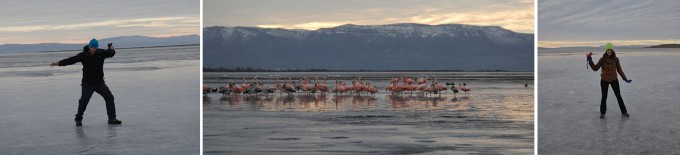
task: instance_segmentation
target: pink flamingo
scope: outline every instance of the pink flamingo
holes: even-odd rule
[[[386,91],[391,91],[389,92],[393,91],[394,88],[393,83],[394,85],[394,81],[391,81],[389,85],[385,87]]]
[[[374,96],[376,95],[374,94],[378,92],[378,91],[377,87],[373,86],[372,88],[369,81],[368,83],[367,81],[367,88],[368,86],[367,92]]]
[[[346,84],[341,82],[342,85],[341,85],[343,89],[342,88],[342,93],[350,92],[354,90],[353,87],[353,85],[348,86],[344,85]]]
[[[340,87],[338,79],[337,81],[336,79],[334,88],[331,89],[331,93],[332,92],[336,94],[340,92]]]
[[[361,94],[361,92],[366,91],[366,87],[367,88],[363,83],[361,79],[361,77],[359,77],[357,81],[356,78],[353,83],[353,86],[354,92],[359,94],[360,96]]]
[[[208,93],[212,92],[212,88],[209,86],[205,84],[203,84],[203,93],[204,95]]]
[[[407,85],[406,84],[405,91],[409,91],[412,95],[413,91],[414,91],[418,88],[412,84],[414,83],[411,83]]]
[[[438,94],[441,95],[441,93],[438,93],[442,91],[444,91],[445,93],[448,88],[446,88],[446,87],[442,85],[437,83],[438,82],[433,82],[432,86],[434,91],[434,94]]]
[[[243,83],[239,86],[246,89],[248,89],[250,85],[247,81],[245,77],[243,77]]]
[[[468,87],[467,87],[466,83],[462,83],[464,84],[460,85],[460,90],[465,92],[466,97],[471,91],[472,90]]]
[[[315,86],[317,90],[321,92],[323,95],[325,92],[329,92],[329,88],[326,84],[326,77],[324,77],[324,83],[319,83],[319,80],[317,76]]]
[[[404,91],[404,86],[402,85],[398,85],[398,79],[397,82],[393,82],[390,84],[392,85],[387,87],[392,87],[388,90],[390,91],[394,94],[395,93],[399,93],[403,91]]]
[[[232,82],[230,82],[229,86],[231,89],[232,93],[235,93],[233,94],[238,95],[239,93],[243,93],[246,89],[241,86],[237,85]]]
[[[403,82],[407,84],[413,84],[414,82],[414,80],[410,78],[408,78],[408,77],[405,73],[404,76],[402,79]]]
[[[426,78],[420,77],[419,76],[416,80],[417,84],[420,84],[418,85],[423,84],[427,82]]]
[[[427,87],[422,90],[423,93],[428,93],[426,94],[434,93],[435,91],[434,86],[436,85],[432,84],[431,85]]]
[[[283,87],[285,91],[283,91],[290,95],[290,93],[296,92],[295,86],[294,83],[291,83],[291,78],[287,78],[289,79],[285,81],[285,83],[284,87]]]
[[[417,79],[417,83],[419,84],[416,88],[416,90],[423,92],[424,89],[428,87],[426,78],[420,77]]]

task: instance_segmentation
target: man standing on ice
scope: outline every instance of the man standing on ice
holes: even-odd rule
[[[98,49],[98,42],[96,39],[92,39],[87,46],[84,47],[83,52],[79,53],[76,55],[60,61],[56,61],[50,64],[50,66],[65,66],[74,64],[80,61],[83,66],[83,76],[81,86],[82,86],[81,95],[79,101],[77,114],[75,116],[76,126],[82,126],[83,114],[93,93],[96,92],[102,96],[105,100],[108,118],[108,124],[121,124],[122,122],[116,119],[116,114],[115,110],[114,97],[104,81],[103,64],[105,59],[115,56],[115,51],[111,43],[108,44],[108,49]]]

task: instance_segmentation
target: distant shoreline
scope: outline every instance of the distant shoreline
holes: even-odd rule
[[[118,48],[115,49],[136,49],[151,48],[168,47],[174,47],[191,46],[200,46],[200,44],[183,44],[181,45],[173,45],[155,46],[138,47],[134,47]],[[44,51],[26,52],[27,53],[44,53],[57,52],[74,51],[81,51],[79,50],[57,50],[55,51]]]
[[[283,69],[279,70],[263,69],[240,70],[223,70],[211,68],[204,68],[203,71],[204,73],[211,72],[510,72],[508,73],[517,72],[534,72],[532,71],[518,71],[498,70],[338,70],[316,69]]]
[[[661,44],[659,45],[655,45],[647,47],[644,48],[680,48],[680,44]]]

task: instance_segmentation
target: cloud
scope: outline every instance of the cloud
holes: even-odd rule
[[[588,41],[539,41],[538,43],[538,47],[555,48],[561,47],[580,46],[601,46],[606,44],[607,43],[613,43],[613,44],[618,46],[637,45],[647,45],[670,44],[676,44],[680,43],[680,39],[666,39],[664,40],[610,40]]]
[[[254,0],[250,1],[204,1],[204,26],[253,26],[273,28],[302,29],[315,30],[313,29],[332,27],[345,24],[376,25],[399,23],[417,23],[434,25],[443,24],[463,24],[492,26],[500,26],[515,31],[527,33],[534,33],[534,9],[533,0],[509,0],[487,1],[465,0],[430,1],[396,0],[371,1],[355,0],[320,1],[308,0],[277,1],[264,1]]]
[[[270,28],[301,29],[314,30],[321,28],[327,28],[347,24],[358,24],[375,25],[397,23],[417,23],[434,25],[447,24],[465,24],[487,26],[500,26],[515,31],[527,33],[533,33],[534,27],[534,14],[532,10],[525,10],[521,11],[511,11],[487,13],[483,12],[460,12],[440,14],[438,13],[426,13],[420,15],[396,18],[387,18],[380,20],[366,20],[344,21],[319,21],[294,24],[268,24],[256,25],[257,27]],[[437,10],[426,10],[423,12],[432,12]]]
[[[176,23],[200,23],[198,17],[157,17],[153,18],[142,18],[134,19],[112,20],[93,22],[82,23],[74,24],[52,25],[21,26],[14,26],[0,27],[0,32],[28,32],[41,31],[62,30],[66,30],[81,29],[97,27],[169,27]]]
[[[269,25],[257,25],[257,27],[268,28],[275,28],[294,29],[301,29],[312,30],[316,30],[320,28],[324,28],[333,27],[349,23],[350,22],[307,22],[309,23],[304,23],[289,25],[275,25],[277,24]]]
[[[632,0],[602,1],[570,1],[548,0],[538,1],[538,35],[539,41],[553,45],[568,43],[575,43],[567,46],[580,46],[588,44],[591,42],[602,42],[608,40],[628,40],[627,43],[640,43],[661,42],[665,40],[680,40],[680,31],[676,31],[680,25],[680,4],[675,0],[638,1]]]

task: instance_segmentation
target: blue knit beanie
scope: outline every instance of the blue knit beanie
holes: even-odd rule
[[[94,39],[91,39],[88,45],[89,48],[98,48],[98,41],[97,40],[93,38]]]

